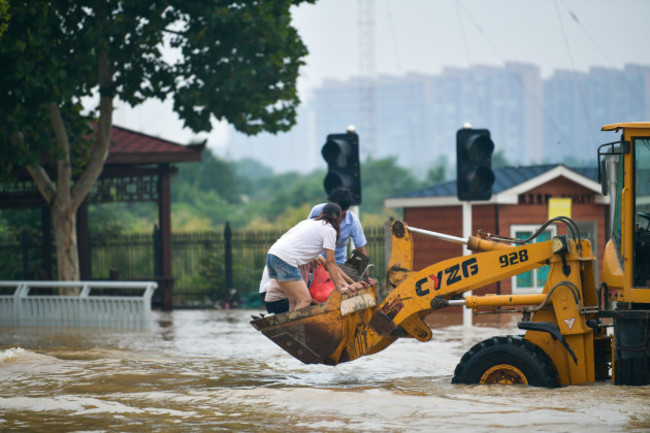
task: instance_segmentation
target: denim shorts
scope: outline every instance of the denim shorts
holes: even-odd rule
[[[288,264],[273,254],[267,254],[266,264],[270,278],[280,281],[295,281],[302,280],[303,278],[299,268]]]

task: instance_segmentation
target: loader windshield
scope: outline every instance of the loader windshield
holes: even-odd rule
[[[633,243],[634,253],[634,285],[637,287],[650,287],[650,138],[635,138],[634,143],[635,158],[634,187],[634,239]]]

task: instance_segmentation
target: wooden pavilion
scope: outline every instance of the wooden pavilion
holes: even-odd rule
[[[98,180],[78,210],[77,219],[77,236],[81,280],[91,279],[90,242],[88,218],[88,205],[111,202],[156,202],[158,209],[158,226],[160,253],[156,262],[157,275],[152,275],[150,279],[159,282],[158,301],[163,310],[172,310],[173,277],[171,261],[171,176],[177,172],[177,168],[172,164],[200,161],[206,142],[194,145],[183,145],[114,125],[108,157]],[[49,208],[32,180],[25,171],[14,184],[0,184],[0,208],[41,208],[43,241],[43,278],[52,279],[52,252],[50,215]]]

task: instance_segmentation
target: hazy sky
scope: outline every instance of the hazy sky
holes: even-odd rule
[[[346,79],[361,73],[363,63],[374,64],[374,74],[404,75],[413,72],[437,75],[445,66],[467,68],[479,64],[500,66],[509,61],[537,64],[541,69],[543,78],[547,78],[557,69],[585,71],[594,66],[621,68],[627,63],[650,65],[650,0],[373,0],[374,19],[365,20],[374,24],[374,53],[360,59],[360,47],[372,47],[372,39],[367,37],[361,45],[359,34],[359,0],[321,0],[313,5],[303,5],[293,11],[294,23],[309,50],[298,84],[303,101],[309,98],[310,90],[320,85],[324,79]],[[185,144],[194,138],[207,138],[209,146],[217,149],[226,142],[230,127],[216,124],[213,133],[198,135],[183,129],[170,106],[151,101],[133,110],[117,102],[114,117],[115,124]]]

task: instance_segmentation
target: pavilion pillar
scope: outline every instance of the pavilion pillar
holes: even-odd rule
[[[158,168],[159,176],[159,193],[158,206],[159,216],[161,260],[160,266],[161,274],[159,280],[159,289],[162,293],[162,309],[170,312],[173,308],[173,279],[172,275],[171,244],[171,178],[172,170],[169,164],[159,164]]]

